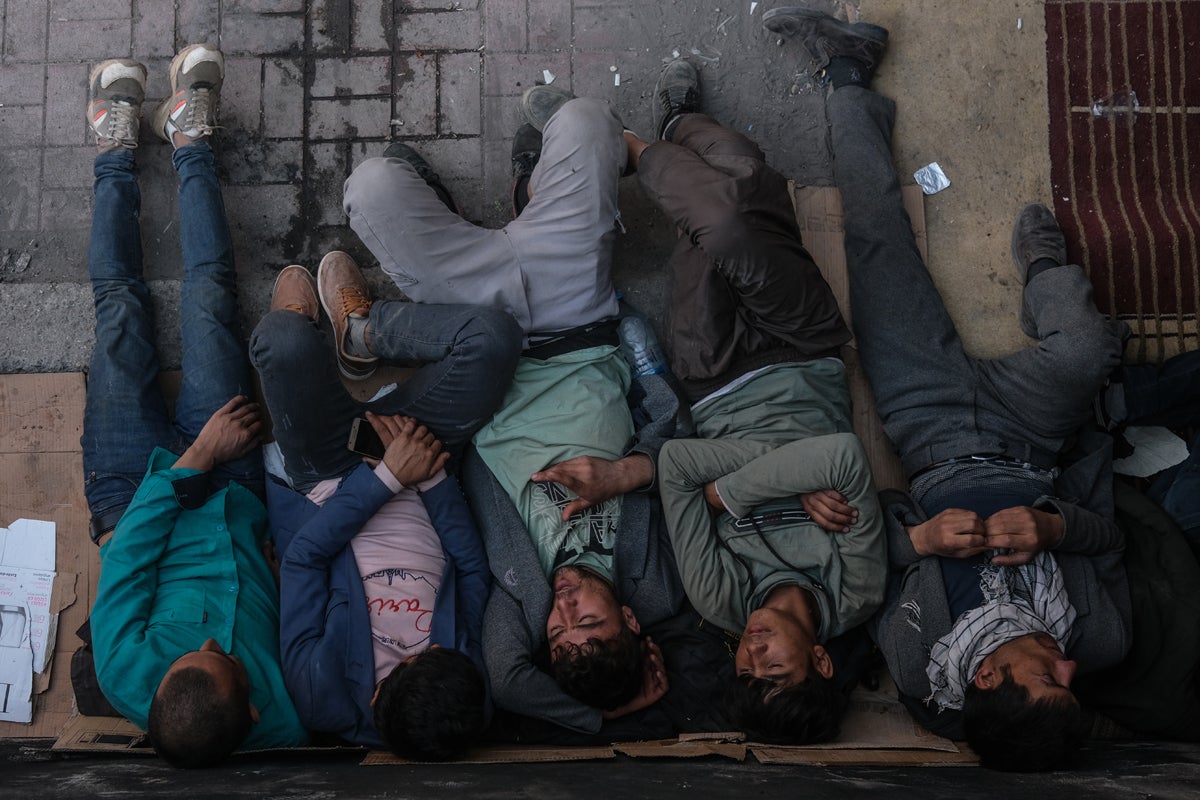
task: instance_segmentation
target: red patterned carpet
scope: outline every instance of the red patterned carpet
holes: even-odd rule
[[[1139,337],[1135,358],[1160,359],[1179,351],[1197,349],[1197,304],[1200,297],[1200,71],[1200,0],[1045,0],[1052,179],[1056,214],[1067,236],[1070,253],[1092,276],[1099,308],[1127,319]],[[1101,116],[1094,113],[1094,103],[1107,100]]]

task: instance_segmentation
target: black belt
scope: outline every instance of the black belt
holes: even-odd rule
[[[529,336],[531,340],[537,339],[537,344],[532,344],[523,351],[522,356],[542,360],[580,350],[603,345],[619,346],[619,339],[617,331],[618,319],[612,318],[578,327],[555,332],[530,332]]]
[[[911,476],[910,481],[928,472],[945,467],[960,464],[986,464],[999,467],[1028,469],[1035,468],[1046,472],[1052,467],[1044,467],[1030,460],[995,454],[973,454],[946,459],[929,465],[917,471]]]

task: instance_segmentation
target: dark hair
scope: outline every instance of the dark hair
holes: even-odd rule
[[[1074,698],[1060,700],[1045,698],[1033,701],[1027,689],[1016,683],[1008,667],[1000,666],[1003,681],[993,689],[983,690],[971,684],[966,688],[963,706],[963,727],[966,740],[981,760],[983,766],[997,770],[1030,772],[1050,770],[1068,764],[1085,735],[1081,709]]]
[[[486,691],[483,678],[475,664],[466,654],[454,649],[435,648],[424,651],[408,662],[398,664],[380,684],[373,711],[375,727],[395,755],[415,760],[444,761],[460,755],[479,739],[485,726]]]
[[[186,768],[214,766],[222,762],[238,747],[248,734],[252,724],[247,693],[239,690],[227,695],[221,695],[216,682],[208,672],[198,667],[188,667],[168,673],[160,683],[151,701],[148,720],[148,733],[155,752],[172,766]]]
[[[581,645],[569,644],[554,648],[552,669],[555,680],[568,695],[594,708],[613,710],[633,699],[641,689],[644,673],[642,638],[623,622],[621,630],[613,639],[590,638]]]
[[[748,675],[738,676],[726,692],[724,699],[725,712],[731,723],[755,741],[779,744],[810,744],[828,741],[837,736],[847,702],[832,681],[811,669],[808,677],[802,682],[779,689],[773,681]]]

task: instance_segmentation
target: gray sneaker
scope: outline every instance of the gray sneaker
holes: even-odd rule
[[[193,140],[210,135],[218,126],[220,94],[224,73],[224,56],[214,44],[194,44],[186,47],[176,55],[170,67],[171,97],[163,101],[153,113],[151,123],[154,133],[174,145],[173,134],[179,132]]]
[[[804,7],[789,6],[771,9],[763,15],[763,26],[768,30],[786,37],[800,37],[805,47],[817,61],[817,68],[823,70],[834,57],[847,57],[861,62],[871,71],[878,63],[887,45],[888,31],[883,27],[867,23],[848,23],[818,10]]]
[[[1052,212],[1043,204],[1028,204],[1019,214],[1013,228],[1011,243],[1012,255],[1023,285],[1026,283],[1028,273],[1032,264],[1040,259],[1050,259],[1060,265],[1067,263],[1066,245],[1065,238]],[[1028,306],[1023,300],[1020,321],[1021,330],[1031,338],[1038,338],[1036,325]]]
[[[695,113],[700,111],[700,91],[699,74],[695,67],[684,59],[679,58],[669,62],[662,71],[656,83],[653,96],[654,128],[657,139],[663,139],[668,128],[673,120],[686,113]]]
[[[145,65],[130,59],[113,59],[97,64],[91,71],[89,80],[90,92],[87,114],[89,126],[96,134],[98,144],[102,150],[122,149],[135,149],[138,145],[138,136],[140,112],[144,97],[147,72]]]
[[[538,131],[542,131],[552,116],[569,100],[574,99],[574,95],[568,90],[552,85],[535,85],[525,91],[521,99],[520,106],[525,120]]]

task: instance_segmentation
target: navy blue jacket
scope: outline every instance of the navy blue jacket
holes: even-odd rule
[[[303,724],[310,730],[334,733],[350,742],[371,747],[385,747],[374,725],[371,703],[376,687],[371,630],[362,580],[349,543],[366,522],[394,495],[364,463],[348,474],[334,495],[321,507],[285,485],[269,479],[267,492],[269,520],[281,562],[281,652],[285,682]],[[431,643],[460,650],[471,657],[485,676],[481,644],[483,616],[490,586],[490,575],[483,544],[456,478],[449,476],[421,496],[447,558],[432,621]]]

